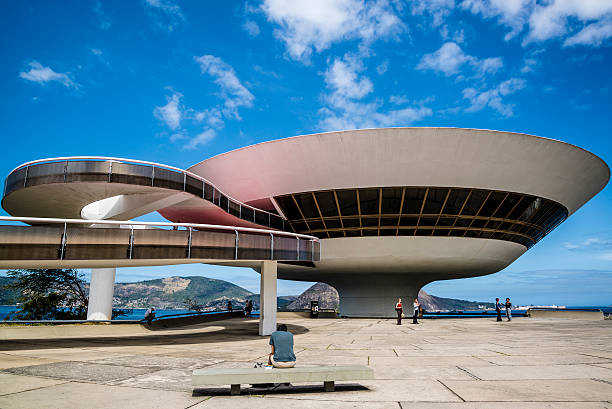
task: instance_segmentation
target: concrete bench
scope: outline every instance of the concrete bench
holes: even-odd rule
[[[231,385],[230,390],[231,395],[240,395],[240,384],[290,383],[309,382],[323,382],[325,392],[334,392],[335,381],[362,380],[368,380],[374,377],[373,370],[366,366],[297,366],[299,367],[281,369],[277,368],[268,369],[264,368],[224,369],[197,369],[192,372],[192,384],[194,389],[202,386],[227,384]]]

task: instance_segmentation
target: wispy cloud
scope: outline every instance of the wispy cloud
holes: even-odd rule
[[[154,116],[161,121],[162,121],[172,130],[178,130],[181,125],[181,120],[183,116],[183,110],[180,106],[180,99],[182,98],[182,94],[175,92],[170,96],[166,96],[167,104],[163,106],[159,106],[155,107],[154,112]]]
[[[185,21],[185,17],[179,5],[174,0],[145,0],[145,4],[147,12],[159,28],[171,32],[175,30],[179,25]]]
[[[458,5],[463,9],[486,18],[494,18],[502,25],[511,29],[506,35],[504,39],[509,40],[526,30],[523,40],[523,45],[551,40],[563,40],[563,46],[599,46],[605,41],[612,37],[612,3],[604,0],[558,0],[539,2],[531,0],[464,0]]]
[[[604,239],[600,237],[590,237],[580,242],[576,243],[568,242],[564,243],[564,248],[568,250],[592,251],[593,250],[612,250],[612,240]]]
[[[215,138],[219,130],[223,128],[226,120],[241,120],[238,109],[253,106],[254,96],[241,82],[232,66],[226,63],[221,59],[212,55],[194,56],[194,61],[198,63],[202,73],[213,78],[213,82],[219,86],[218,96],[222,102],[217,105],[201,110],[197,110],[193,108],[184,106],[181,102],[183,95],[173,90],[172,95],[166,97],[167,103],[154,109],[154,116],[165,124],[173,133],[170,137],[170,142],[182,142],[185,149],[194,149],[209,142]]]
[[[469,64],[475,73],[479,76],[483,76],[487,74],[493,74],[503,67],[503,60],[499,57],[492,57],[483,59],[479,59],[464,52],[459,45],[453,42],[446,42],[436,51],[432,53],[424,55],[421,59],[416,68],[420,70],[431,70],[442,73],[446,76],[457,75],[465,64]]]
[[[373,92],[373,85],[370,79],[362,73],[365,68],[360,56],[348,54],[341,58],[335,58],[324,74],[325,81],[328,92],[323,94],[323,99],[326,105],[318,111],[321,118],[319,125],[323,131],[398,125],[407,125],[431,115],[431,109],[423,106],[405,106],[399,109],[383,110],[381,101],[377,100],[366,102],[360,101]]]
[[[221,97],[224,101],[224,106],[223,111],[226,116],[232,116],[237,119],[241,119],[238,113],[238,108],[243,107],[251,107],[255,98],[248,89],[241,83],[232,67],[219,58],[212,55],[204,55],[199,57],[194,57],[195,61],[199,63],[202,73],[207,74],[214,78],[214,82],[220,87]]]
[[[468,100],[470,104],[465,110],[468,112],[474,112],[479,111],[488,106],[498,112],[505,117],[509,117],[513,115],[513,105],[504,102],[503,98],[516,92],[522,89],[526,86],[526,81],[519,78],[512,78],[502,82],[497,86],[490,89],[482,90],[477,90],[471,87],[463,90],[463,98]]]
[[[243,23],[242,27],[251,37],[255,37],[259,35],[260,33],[260,29],[256,22],[252,20],[247,20]]]
[[[98,20],[98,25],[101,29],[105,30],[109,30],[112,25],[112,20],[105,12],[102,6],[101,1],[97,0],[94,4],[94,8],[93,10]]]
[[[19,77],[23,79],[44,85],[51,82],[56,82],[60,83],[68,88],[78,88],[78,84],[73,81],[67,73],[59,73],[48,67],[41,65],[38,61],[33,61],[28,64],[30,68],[29,71],[23,71],[19,73]]]
[[[380,38],[392,37],[406,28],[398,16],[392,2],[385,0],[381,0],[366,2],[359,0],[264,0],[261,9],[266,15],[268,20],[280,26],[273,31],[275,36],[285,43],[288,56],[292,59],[308,63],[313,51],[319,52],[329,48],[332,44],[340,41],[358,39],[365,48],[374,41]]]

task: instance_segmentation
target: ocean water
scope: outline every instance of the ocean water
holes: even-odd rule
[[[119,320],[137,320],[144,319],[146,309],[142,308],[133,309],[125,316],[118,317]],[[156,309],[156,316],[159,317],[176,314],[188,313],[193,311],[185,309]],[[0,321],[4,320],[7,315],[19,309],[15,306],[0,305]],[[612,306],[572,306],[567,309],[577,308],[575,309],[601,309],[606,314],[612,314]],[[464,311],[464,314],[468,315],[475,314],[481,314],[484,316],[492,316],[496,315],[495,311],[488,311],[484,315],[482,310],[477,310],[475,311]],[[524,314],[525,310],[513,310],[513,314]],[[426,316],[435,316],[437,313],[427,313]],[[450,316],[447,312],[444,316]],[[258,315],[255,311],[253,315]]]

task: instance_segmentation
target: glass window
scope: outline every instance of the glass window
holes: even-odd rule
[[[359,189],[359,195],[361,210],[361,214],[366,215],[379,214],[379,189]]]
[[[400,208],[403,189],[395,187],[393,188],[382,188],[382,201],[381,214],[399,214],[401,209]]]
[[[337,207],[333,191],[326,191],[320,192],[315,193],[316,199],[323,217],[338,216]]]
[[[299,194],[294,195],[295,198],[305,218],[309,219],[312,218],[319,218],[320,216],[316,207],[313,197],[311,193],[305,193]]]
[[[358,215],[357,199],[356,190],[338,190],[337,193],[339,203],[342,216],[353,215]]]
[[[430,188],[428,192],[427,198],[423,210],[423,214],[439,214],[441,211],[445,200],[448,193],[449,189],[437,188]]]
[[[443,211],[444,214],[457,215],[461,209],[470,191],[471,190],[465,189],[451,189],[451,191]]]
[[[479,210],[483,204],[483,203],[487,197],[489,192],[481,190],[473,189],[472,193],[467,201],[463,210],[462,214],[469,215],[476,215]]]
[[[402,211],[402,214],[419,214],[421,210],[422,205],[425,194],[426,188],[407,188]]]
[[[502,192],[492,192],[489,196],[481,210],[479,216],[487,217],[491,217],[498,208],[507,195],[506,193]]]

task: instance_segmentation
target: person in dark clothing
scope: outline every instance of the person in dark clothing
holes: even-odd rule
[[[269,355],[269,359],[268,364],[273,366],[276,368],[290,368],[295,366],[296,358],[293,349],[294,342],[293,339],[293,335],[288,330],[286,324],[279,324],[276,331],[271,334],[269,343],[271,346],[271,352]]]
[[[397,315],[397,325],[401,325],[401,321],[403,312],[402,305],[402,301],[400,297],[397,302],[395,308]]]
[[[250,316],[253,308],[253,305],[251,300],[247,300],[246,303],[244,313],[245,311],[245,316],[248,317]]]
[[[413,324],[418,324],[417,317],[418,319],[420,304],[417,297],[414,299],[413,308]]]
[[[145,312],[145,316],[144,319],[148,322],[146,323],[151,324],[152,321],[155,317],[155,309],[156,308],[152,307]]]
[[[227,305],[227,310],[231,313],[233,310],[232,304],[231,300],[228,300]]]
[[[497,315],[497,322],[501,322],[502,320],[501,313],[501,309],[502,307],[498,297],[497,299],[496,297],[495,308]]]

